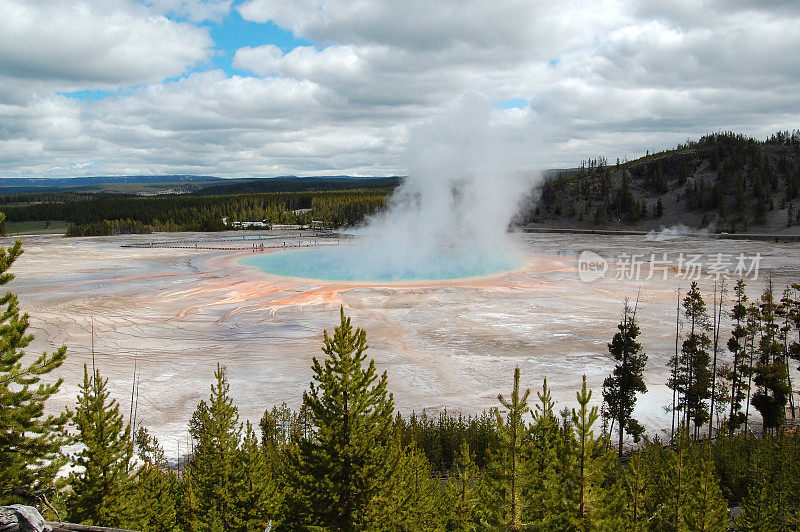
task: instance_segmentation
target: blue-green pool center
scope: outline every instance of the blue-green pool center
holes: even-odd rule
[[[398,254],[373,252],[368,246],[354,245],[343,245],[270,252],[258,252],[239,260],[239,264],[256,267],[263,272],[279,276],[329,281],[362,282],[394,282],[459,279],[489,275],[517,269],[522,263],[518,258],[488,254],[477,254],[464,251],[440,252],[417,257]]]

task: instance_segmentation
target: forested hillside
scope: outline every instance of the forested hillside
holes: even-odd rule
[[[586,160],[578,170],[547,179],[542,186],[540,202],[522,215],[521,224],[529,225],[589,228],[648,229],[681,224],[697,228],[711,226],[715,231],[744,232],[783,230],[800,224],[800,131],[776,133],[763,141],[730,132],[707,135],[696,141],[689,141],[669,151],[651,154],[633,161],[610,163],[603,158]]]
[[[360,178],[345,176],[319,177],[298,177],[291,176],[265,179],[250,179],[215,185],[206,187],[193,193],[195,195],[223,195],[277,192],[307,192],[334,191],[366,189],[392,189],[400,185],[403,178],[399,177],[374,177]]]

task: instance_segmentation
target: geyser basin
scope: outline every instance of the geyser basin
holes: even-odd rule
[[[454,251],[431,253],[421,257],[414,257],[377,253],[362,245],[343,245],[327,247],[258,254],[240,259],[239,264],[256,267],[263,272],[279,276],[332,281],[365,282],[394,282],[456,279],[483,276],[517,269],[522,263],[521,258],[504,255],[478,254],[463,251]]]

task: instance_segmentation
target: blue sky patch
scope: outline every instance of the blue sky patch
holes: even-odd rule
[[[494,103],[494,106],[502,109],[519,108],[524,108],[530,105],[529,104],[528,100],[523,98],[513,98]]]
[[[97,101],[107,97],[113,94],[113,91],[97,90],[78,90],[80,91],[66,92],[57,92],[57,94],[79,100]]]
[[[289,30],[282,28],[273,22],[257,23],[244,20],[234,7],[220,23],[212,22],[206,22],[200,25],[209,28],[210,34],[215,43],[215,54],[211,61],[215,67],[224,71],[228,76],[237,75],[249,75],[249,73],[233,68],[231,62],[237,49],[248,46],[254,47],[271,44],[280,48],[284,54],[300,46],[306,46],[314,44],[306,40],[297,37]]]

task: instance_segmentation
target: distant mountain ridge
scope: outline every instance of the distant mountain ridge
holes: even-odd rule
[[[381,188],[397,186],[402,178],[398,177],[358,177],[342,175],[304,177],[290,176],[243,178],[222,178],[218,176],[173,174],[167,175],[91,176],[69,178],[0,178],[0,194],[38,192],[104,192],[145,195],[198,193],[211,195],[262,192],[318,190],[339,190],[345,188]]]
[[[9,187],[32,188],[51,188],[74,187],[112,183],[164,183],[210,181],[220,181],[224,179],[213,176],[188,175],[131,175],[127,176],[91,176],[68,178],[51,178],[47,177],[29,178],[0,178],[0,187],[5,188]]]

